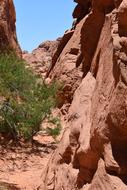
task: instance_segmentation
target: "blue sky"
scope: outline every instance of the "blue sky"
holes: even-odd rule
[[[40,43],[46,40],[53,40],[63,35],[64,31],[71,27],[72,21],[72,12],[74,8],[75,4],[74,5],[73,0],[21,0],[14,0],[14,2],[16,10],[17,20],[16,24],[17,28],[17,33],[18,39],[22,49],[30,51],[37,47]]]

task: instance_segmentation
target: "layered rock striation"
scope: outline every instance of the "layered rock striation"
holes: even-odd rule
[[[16,31],[16,25],[15,27],[16,17],[15,8],[12,0],[0,0],[0,51],[2,52],[6,50],[14,49],[19,56],[21,56],[21,50],[17,40]]]
[[[101,190],[105,189],[112,190],[126,190],[127,188],[127,131],[127,21],[127,0],[95,0],[91,1],[87,0],[76,0],[77,4],[73,14],[76,19],[75,25],[72,30],[68,31],[65,34],[63,38],[70,33],[68,39],[59,45],[52,68],[49,75],[52,79],[56,78],[64,82],[66,89],[68,86],[71,98],[70,99],[71,105],[69,109],[67,126],[58,149],[54,152],[44,173],[43,172],[41,190],[78,190]],[[64,49],[60,49],[61,45]]]

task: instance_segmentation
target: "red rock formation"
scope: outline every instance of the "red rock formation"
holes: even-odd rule
[[[43,176],[43,183],[39,190],[78,190],[101,190],[105,189],[112,190],[127,190],[127,150],[126,152],[127,144],[127,21],[127,5],[126,0],[120,1],[114,0],[93,0],[91,3],[91,12],[86,15],[77,25],[72,36],[68,42],[57,60],[53,69],[49,75],[53,78],[58,78],[64,81],[66,85],[70,84],[71,91],[74,87],[75,83],[80,79],[79,86],[75,92],[69,111],[67,129],[64,134],[58,149],[55,151],[50,160],[44,175]],[[83,6],[86,1],[75,1]],[[83,72],[83,79],[81,80]]]
[[[64,93],[60,95],[63,101],[61,101],[61,105],[62,105],[67,102],[71,103],[73,96],[74,92],[80,83],[83,75],[84,76],[85,76],[89,70],[91,65],[91,62],[93,58],[97,45],[104,22],[105,18],[105,13],[113,9],[114,3],[109,1],[105,3],[100,1],[94,1],[92,2],[89,0],[85,1],[75,1],[78,2],[78,3],[73,13],[73,17],[77,19],[76,20],[72,29],[67,31],[64,35],[56,52],[52,60],[52,66],[47,76],[51,77],[51,79],[56,79],[60,81],[64,85],[63,89]],[[92,3],[94,8],[92,11]],[[94,31],[94,36],[93,34]]]
[[[61,38],[59,38],[55,41],[46,41],[40,44],[36,49],[31,52],[33,53],[29,53],[24,51],[22,55],[24,60],[26,60],[27,64],[28,67],[32,68],[35,73],[40,75],[43,79],[44,78],[46,77],[46,73],[48,73],[51,66],[52,58],[54,54],[57,49],[58,45],[60,42]]]
[[[67,31],[61,41],[59,45],[58,49],[53,58],[52,65],[49,76],[52,79],[56,79],[60,81],[64,86],[63,87],[63,94],[61,94],[61,106],[65,103],[71,102],[73,97],[73,94],[75,90],[78,86],[81,81],[82,75],[82,68],[80,63],[82,62],[82,57],[80,49],[81,49],[81,42],[80,44],[81,36],[81,29],[83,25],[84,21],[83,19],[81,22],[81,23],[78,24],[75,30],[75,32],[72,30]]]
[[[16,53],[19,55],[21,55],[21,50],[18,44],[17,38],[16,35],[16,28],[15,24],[16,20],[15,8],[12,0],[0,0],[0,50],[3,51],[10,49],[15,49]]]

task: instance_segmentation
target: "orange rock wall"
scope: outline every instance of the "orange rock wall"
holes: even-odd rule
[[[16,25],[15,27],[16,17],[15,8],[12,0],[0,0],[0,50],[3,51],[7,50],[11,48],[11,49],[15,49],[16,53],[19,55],[21,55],[21,50],[18,44],[16,33]]]
[[[101,0],[85,1],[81,0],[76,2],[81,6],[85,6],[89,1],[91,5],[88,12],[81,20],[78,18],[73,34],[61,52],[50,74],[51,78],[57,78],[65,82],[65,86],[70,85],[70,92],[74,87],[75,83],[78,81],[78,88],[72,94],[73,100],[69,109],[67,127],[59,146],[52,156],[45,172],[42,178],[42,185],[39,190],[78,190],[101,190],[105,189],[112,190],[127,190],[127,150],[126,152],[127,146],[127,4],[126,0],[120,1],[114,0]],[[68,77],[71,76],[72,80]]]

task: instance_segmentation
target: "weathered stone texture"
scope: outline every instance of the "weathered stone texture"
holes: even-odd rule
[[[16,33],[16,25],[15,27],[16,17],[15,8],[12,0],[0,0],[0,51],[2,52],[6,50],[13,49],[15,50],[17,54],[21,56],[21,50],[18,43]]]
[[[76,81],[80,79],[79,86],[75,92],[73,98],[68,115],[68,127],[57,150],[53,153],[42,180],[43,183],[40,189],[51,190],[78,190],[101,190],[105,189],[112,190],[127,190],[127,150],[126,152],[127,146],[127,21],[127,5],[126,0],[120,1],[114,0],[93,0],[91,3],[90,12],[82,19],[77,23],[72,36],[68,42],[57,60],[53,69],[50,74],[52,78],[58,78],[62,81],[64,76],[64,81],[67,86],[70,81],[68,75],[74,71],[77,73],[80,72],[77,77]],[[76,1],[81,7],[85,6],[88,1]],[[72,79],[71,86],[71,91],[74,87],[75,83]],[[73,80],[75,78],[73,73],[72,78]],[[74,13],[78,15],[81,13]]]

